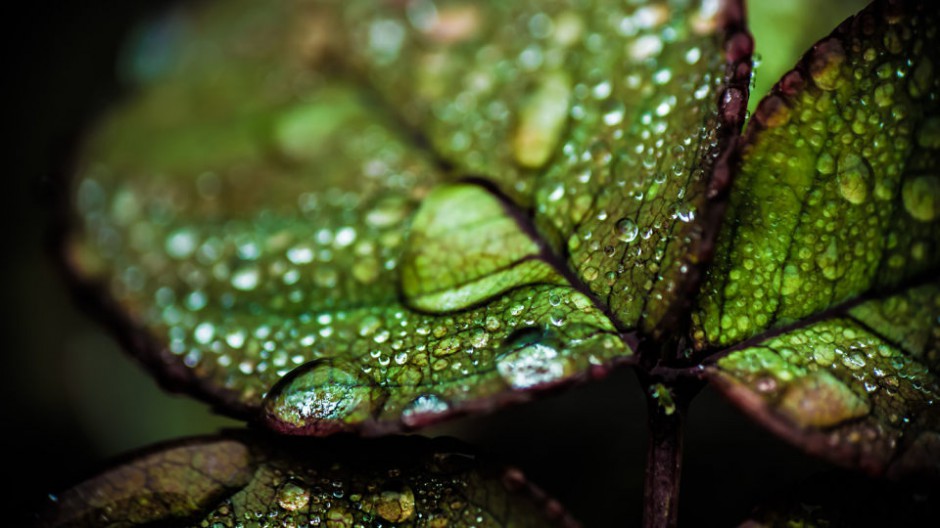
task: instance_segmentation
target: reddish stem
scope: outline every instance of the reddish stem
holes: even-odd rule
[[[648,391],[647,396],[649,438],[644,493],[644,512],[643,525],[647,528],[669,528],[677,526],[679,490],[682,460],[682,426],[684,405],[677,405],[669,414],[659,400]]]

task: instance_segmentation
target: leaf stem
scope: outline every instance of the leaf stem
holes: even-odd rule
[[[686,406],[683,398],[676,399],[671,394],[667,396],[659,391],[669,391],[663,384],[648,385],[647,399],[649,438],[645,478],[643,527],[648,528],[658,528],[675,527],[677,523],[679,491],[682,461],[682,424]]]

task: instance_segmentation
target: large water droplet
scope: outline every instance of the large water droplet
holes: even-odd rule
[[[905,209],[914,219],[924,222],[928,222],[935,219],[940,208],[940,178],[933,176],[918,176],[905,180],[902,189],[902,198]]]
[[[611,126],[620,124],[623,120],[625,112],[625,106],[621,101],[614,99],[606,102],[603,106],[603,120],[606,125]]]
[[[833,90],[839,85],[842,78],[841,73],[841,66],[846,59],[844,48],[837,38],[829,38],[815,45],[810,56],[809,70],[812,77],[817,86],[825,91]]]
[[[865,158],[853,153],[843,153],[838,160],[838,170],[837,177],[840,193],[844,199],[853,204],[857,205],[863,203],[867,197],[870,185],[871,174],[871,170]]]
[[[447,411],[450,407],[448,403],[442,398],[434,394],[422,394],[409,403],[402,411],[402,422],[409,427],[418,427],[423,424],[426,417],[443,413]]]
[[[553,383],[563,378],[569,369],[569,363],[557,345],[539,329],[530,328],[518,332],[509,338],[503,347],[508,351],[497,357],[497,370],[501,377],[514,389],[526,389]]]
[[[310,491],[301,482],[291,479],[284,483],[277,492],[277,503],[284,509],[290,511],[295,511],[303,509],[308,505],[310,497]]]
[[[523,104],[519,117],[519,122],[513,137],[513,153],[517,163],[528,168],[538,168],[548,161],[560,137],[568,115],[569,98],[571,94],[570,79],[562,73],[556,73],[544,76],[541,80],[535,90]]]
[[[265,416],[268,424],[279,431],[296,434],[328,434],[351,429],[353,425],[369,418],[376,402],[381,400],[380,390],[374,383],[353,366],[341,365],[328,360],[316,360],[299,367],[285,377],[271,390],[264,402]]]
[[[615,225],[617,236],[617,238],[623,242],[628,243],[632,242],[637,238],[639,231],[637,224],[631,218],[620,218]]]
[[[413,492],[408,485],[397,481],[392,481],[384,485],[382,491],[373,497],[372,507],[377,515],[387,521],[394,523],[403,523],[408,521],[414,517],[415,513],[415,497]]]
[[[259,272],[257,268],[253,266],[250,266],[239,270],[232,275],[231,282],[232,286],[237,289],[243,291],[249,291],[254,289],[258,285],[259,279]]]

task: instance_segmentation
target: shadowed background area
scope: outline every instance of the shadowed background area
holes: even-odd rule
[[[68,151],[83,125],[119,94],[116,65],[120,43],[137,21],[158,10],[166,1],[119,2],[112,0],[69,2],[47,0],[30,3],[8,21],[5,70],[14,141],[7,154],[14,164],[7,174],[2,210],[7,231],[1,277],[4,306],[2,367],[5,372],[3,418],[11,455],[21,462],[6,475],[14,490],[4,496],[18,512],[41,503],[46,493],[62,488],[100,467],[108,457],[162,440],[238,426],[237,422],[213,415],[204,403],[163,392],[74,301],[53,262],[49,245],[50,201],[68,159]],[[426,435],[454,435],[477,444],[520,467],[588,526],[639,523],[645,451],[645,408],[642,391],[631,371],[619,371],[602,381],[579,387],[537,403],[508,409],[494,415],[464,419],[428,430]],[[694,401],[688,423],[680,518],[695,525],[729,525],[742,518],[756,501],[773,496],[826,465],[806,457],[753,424],[708,389]],[[750,7],[750,23],[761,59],[751,107],[812,43],[865,3],[859,0],[777,2],[757,0]]]

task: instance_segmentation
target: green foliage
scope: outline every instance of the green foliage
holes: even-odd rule
[[[188,7],[168,22],[179,36],[170,61],[152,49],[140,49],[137,64],[150,64],[139,92],[105,117],[85,143],[73,189],[74,212],[66,251],[75,276],[101,293],[140,357],[158,373],[226,412],[289,435],[376,434],[417,428],[457,414],[489,410],[627,364],[635,365],[668,416],[686,410],[685,385],[709,381],[755,419],[807,451],[873,473],[937,475],[940,429],[938,410],[940,347],[940,240],[940,79],[928,51],[939,47],[937,10],[917,2],[877,2],[812,48],[760,103],[742,137],[752,45],[737,4],[655,2],[626,7],[598,2],[280,3],[270,7],[242,1]],[[244,496],[279,484],[237,482]]]
[[[351,440],[296,443],[280,442],[244,433],[231,433],[159,446],[89,480],[58,497],[41,522],[49,525],[74,527],[158,525],[224,527],[263,522],[271,526],[299,526],[322,525],[331,528],[359,526],[424,526],[438,528],[461,526],[506,527],[567,526],[572,521],[551,508],[544,496],[526,482],[517,470],[497,468],[455,444],[418,438],[397,438],[367,442]]]

